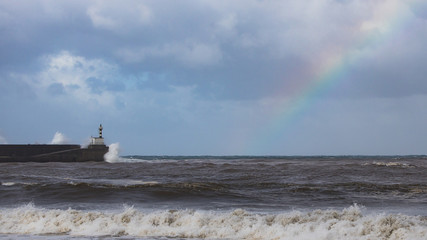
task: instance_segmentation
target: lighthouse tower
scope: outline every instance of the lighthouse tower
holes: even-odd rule
[[[99,137],[91,137],[91,145],[105,145],[104,142],[104,140],[102,136],[102,132],[103,128],[101,123],[98,129],[99,129]]]

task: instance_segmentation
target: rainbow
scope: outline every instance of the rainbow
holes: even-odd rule
[[[281,100],[275,103],[269,116],[261,128],[251,135],[246,146],[246,152],[258,154],[270,149],[279,145],[284,145],[283,138],[291,127],[294,127],[310,110],[314,105],[334,87],[346,79],[346,76],[351,68],[356,66],[360,61],[364,59],[364,49],[371,49],[383,48],[394,39],[399,38],[402,32],[413,18],[413,16],[408,6],[404,5],[397,1],[385,2],[376,12],[376,16],[368,21],[362,22],[355,31],[359,32],[360,37],[352,42],[349,47],[340,49],[336,47],[332,47],[326,48],[323,54],[319,54],[316,62],[321,64],[314,66],[308,70],[309,76],[304,79],[299,79],[301,86],[295,86],[290,97],[288,85],[276,88],[288,93],[284,97],[280,97]]]

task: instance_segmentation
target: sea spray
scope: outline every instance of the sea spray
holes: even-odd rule
[[[5,137],[4,139],[4,137],[0,135],[0,144],[7,144],[7,141]]]
[[[68,138],[66,137],[65,136],[65,135],[60,132],[56,132],[51,142],[51,144],[66,144],[68,142]]]
[[[228,211],[176,210],[147,211],[125,206],[121,211],[86,211],[70,209],[65,210],[36,208],[32,203],[18,208],[0,210],[0,234],[65,234],[73,236],[124,236],[153,237],[227,239],[425,239],[427,232],[427,220],[421,217],[404,215],[366,214],[357,206],[352,206],[341,210],[316,210],[308,212],[293,211],[285,213],[267,214],[255,213],[240,209]]]
[[[119,143],[114,143],[110,145],[109,146],[109,150],[104,156],[105,161],[112,163],[118,162],[119,160],[120,147]]]

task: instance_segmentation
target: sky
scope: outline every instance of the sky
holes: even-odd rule
[[[58,135],[72,143],[85,144],[91,136],[97,136],[97,128],[102,122],[106,144],[120,143],[121,155],[392,155],[427,154],[427,2],[422,0],[198,0],[95,1],[29,0],[14,1],[0,0],[0,143],[52,143]]]

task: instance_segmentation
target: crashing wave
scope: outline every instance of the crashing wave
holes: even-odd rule
[[[390,215],[382,214],[364,215],[360,207],[354,206],[341,210],[316,210],[309,212],[303,212],[295,211],[286,213],[270,214],[253,213],[241,209],[225,212],[194,210],[175,210],[149,211],[139,210],[132,207],[126,207],[121,211],[83,211],[70,209],[66,210],[61,210],[37,208],[32,203],[18,208],[0,210],[0,234],[27,234],[31,235],[46,234],[78,236],[119,236],[152,237],[227,239],[424,239],[427,234],[427,218],[395,214]]]

